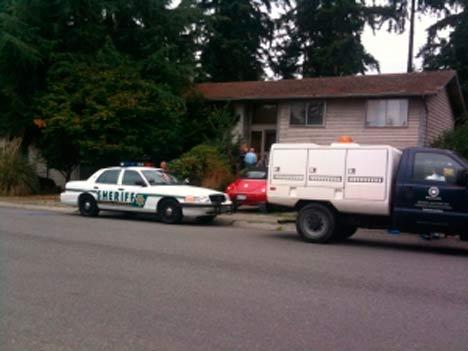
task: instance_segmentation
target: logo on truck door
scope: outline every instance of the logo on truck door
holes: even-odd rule
[[[439,196],[440,192],[439,188],[435,187],[430,187],[428,191],[428,193],[431,198],[435,198]]]

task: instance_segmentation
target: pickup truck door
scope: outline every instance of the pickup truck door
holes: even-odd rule
[[[455,184],[457,173],[465,167],[451,155],[442,151],[416,151],[408,155],[406,164],[400,165],[400,167],[407,167],[405,177],[399,177],[395,186],[393,215],[395,224],[399,229],[426,232],[447,232],[457,233],[466,225],[468,218],[468,194],[467,187]]]

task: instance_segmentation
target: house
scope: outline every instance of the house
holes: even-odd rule
[[[445,131],[454,127],[455,120],[466,113],[466,109],[457,76],[455,71],[445,70],[415,73],[333,77],[295,80],[205,83],[197,85],[197,90],[208,100],[214,102],[231,102],[240,120],[234,132],[244,141],[263,154],[267,153],[272,143],[279,142],[310,142],[320,144],[329,144],[337,140],[339,135],[349,135],[359,144],[388,144],[399,148],[428,145]]]

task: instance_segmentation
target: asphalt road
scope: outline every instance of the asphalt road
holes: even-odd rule
[[[169,226],[150,220],[113,215],[90,219],[71,214],[1,208],[0,213],[0,350],[81,350],[86,351],[115,350],[249,350],[360,350],[468,350],[468,245],[455,240],[423,241],[413,236],[392,237],[379,233],[360,232],[347,243],[328,245],[306,244],[298,240],[295,234],[233,227],[191,225]]]

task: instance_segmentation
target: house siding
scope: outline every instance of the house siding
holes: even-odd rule
[[[454,126],[454,115],[450,105],[449,98],[446,89],[442,89],[437,95],[432,96],[427,99],[428,114],[427,121],[427,136],[424,141],[426,145],[430,145],[434,140],[446,131],[452,129]]]
[[[386,127],[378,128],[371,128],[365,126],[367,99],[327,99],[324,123],[324,127],[291,127],[289,124],[290,102],[283,102],[278,105],[279,128],[278,137],[278,142],[308,142],[320,144],[329,144],[336,141],[340,135],[348,135],[352,136],[355,142],[363,144],[386,144],[401,148],[413,146],[421,146],[423,143],[420,126],[425,117],[425,111],[422,99],[414,98],[410,98],[408,112],[408,126],[399,128],[390,128]]]

